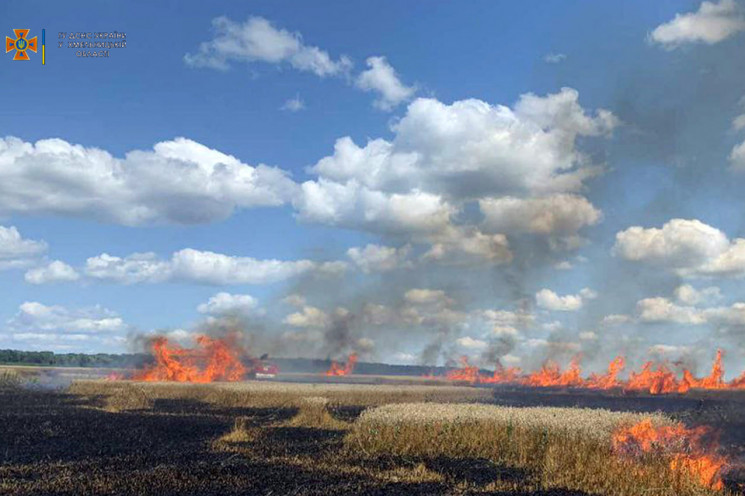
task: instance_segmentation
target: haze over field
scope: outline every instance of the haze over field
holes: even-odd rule
[[[619,353],[635,368],[648,359],[669,360],[704,375],[720,346],[729,380],[745,370],[745,204],[745,5],[741,0],[711,2],[542,2],[524,12],[522,4],[441,4],[425,11],[393,2],[381,6],[275,4],[186,4],[177,19],[161,4],[145,17],[112,5],[93,5],[81,19],[57,5],[32,16],[41,25],[94,23],[128,32],[128,47],[109,60],[86,64],[50,52],[48,65],[2,64],[3,114],[0,149],[0,348],[65,351],[140,351],[147,338],[160,334],[189,345],[196,334],[242,330],[244,345],[256,353],[341,359],[354,352],[364,361],[447,365],[466,354],[472,364],[492,368],[498,363],[534,371],[548,356],[565,365],[580,354],[586,370],[600,371]],[[29,23],[30,6],[6,7],[10,25]],[[90,84],[105,73],[106,87]]]

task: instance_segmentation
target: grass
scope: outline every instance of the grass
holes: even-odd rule
[[[447,386],[329,384],[287,383],[252,381],[237,383],[215,383],[206,385],[182,383],[137,383],[129,381],[82,380],[73,382],[68,391],[73,394],[84,396],[109,396],[129,387],[134,386],[146,392],[152,399],[187,399],[230,408],[247,407],[301,407],[307,397],[325,397],[332,406],[355,406],[364,407],[403,402],[472,402],[489,400],[492,396],[491,390],[482,388]]]
[[[288,425],[295,427],[303,427],[325,429],[345,429],[349,427],[349,424],[334,418],[329,409],[329,399],[324,397],[315,396],[302,398],[297,414],[289,421]]]
[[[20,387],[23,381],[21,375],[16,372],[12,370],[3,370],[0,374],[0,388],[15,388]]]
[[[565,488],[610,496],[634,496],[645,494],[692,496],[720,494],[701,486],[694,478],[671,469],[669,458],[649,456],[641,460],[623,459],[612,451],[611,436],[616,429],[647,419],[657,426],[674,424],[672,420],[660,414],[621,413],[602,410],[563,408],[514,408],[485,405],[425,404],[412,403],[383,406],[363,412],[345,439],[347,451],[361,451],[370,456],[385,454],[412,457],[449,457],[463,459],[489,459],[501,465],[525,470],[537,478],[542,489]]]
[[[118,412],[132,410],[145,410],[153,407],[153,399],[149,391],[144,388],[135,386],[127,383],[124,387],[115,389],[112,394],[106,397],[105,402],[105,409],[112,412]]]

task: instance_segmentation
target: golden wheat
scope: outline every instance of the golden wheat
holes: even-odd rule
[[[643,463],[618,457],[612,450],[611,435],[618,428],[649,418],[655,425],[672,425],[672,420],[660,414],[621,413],[602,410],[563,408],[510,408],[490,405],[411,403],[383,406],[365,411],[355,423],[345,441],[347,449],[369,455],[390,454],[418,457],[486,458],[504,466],[529,470],[545,489],[565,488],[613,496],[634,496],[651,491],[660,495],[697,495],[715,494],[691,478],[672,470],[667,459],[661,457],[645,459]]]
[[[80,380],[72,383],[68,390],[72,394],[87,396],[108,396],[129,385],[135,385],[145,391],[154,399],[190,399],[226,407],[301,407],[306,397],[324,397],[333,405],[375,406],[385,404],[417,401],[422,402],[458,402],[481,401],[491,398],[493,391],[483,388],[444,386],[372,385],[287,383],[248,381],[237,383],[219,383],[203,384],[89,380]]]

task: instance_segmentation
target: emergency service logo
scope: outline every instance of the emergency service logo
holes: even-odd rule
[[[13,61],[23,60],[27,61],[30,60],[28,52],[29,51],[36,53],[38,46],[37,36],[29,39],[28,36],[30,29],[13,29],[16,39],[6,36],[6,54],[12,51],[16,51],[13,57]]]

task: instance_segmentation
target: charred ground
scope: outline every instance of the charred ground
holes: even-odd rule
[[[501,466],[485,459],[421,458],[369,455],[344,449],[344,431],[334,424],[353,421],[366,407],[349,404],[328,407],[332,417],[310,428],[297,421],[299,407],[234,407],[198,398],[157,398],[138,406],[137,400],[124,406],[114,404],[104,395],[8,387],[0,388],[0,492],[11,495],[46,494],[255,494],[259,495],[406,494],[579,495],[584,493],[559,489],[541,490],[539,482],[527,471]],[[576,391],[536,391],[504,388],[492,390],[478,401],[517,406],[534,405],[589,406],[619,410],[666,411],[690,424],[713,424],[721,430],[727,451],[737,457],[742,455],[744,423],[740,416],[745,398],[734,394],[663,398]],[[739,476],[733,472],[726,482],[734,490]]]

